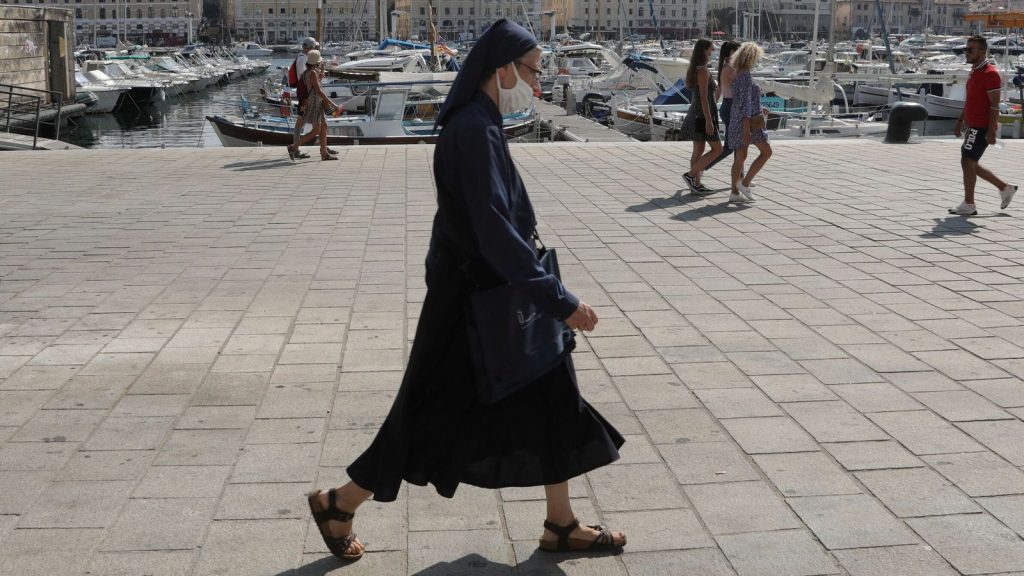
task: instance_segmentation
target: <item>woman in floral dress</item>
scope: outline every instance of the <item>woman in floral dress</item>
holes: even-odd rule
[[[755,201],[749,185],[771,156],[772,151],[765,128],[764,114],[768,111],[761,108],[761,90],[753,81],[751,72],[763,55],[763,50],[754,42],[745,42],[732,56],[731,65],[737,72],[732,84],[733,96],[730,122],[727,129],[728,147],[736,150],[732,170],[732,193],[728,201],[743,203]],[[743,171],[750,143],[759,149],[759,156],[752,162],[744,177]]]

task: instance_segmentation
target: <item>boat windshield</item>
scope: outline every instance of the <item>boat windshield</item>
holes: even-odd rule
[[[402,90],[400,91],[387,91],[383,92],[378,96],[377,109],[375,116],[375,120],[401,120],[404,116],[405,103],[407,96],[407,91]]]

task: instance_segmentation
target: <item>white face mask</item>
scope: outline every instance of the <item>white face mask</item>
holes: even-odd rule
[[[520,77],[517,64],[513,63],[513,68],[516,78],[516,84],[511,88],[506,89],[501,86],[500,78],[496,78],[499,94],[499,101],[498,106],[501,114],[505,115],[528,108],[532,105],[534,94],[533,88],[525,81]]]

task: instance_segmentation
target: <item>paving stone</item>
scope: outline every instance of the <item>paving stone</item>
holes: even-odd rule
[[[798,375],[779,375],[757,376],[752,378],[755,385],[759,388],[773,401],[778,403],[785,402],[795,402],[833,400],[837,398],[826,386],[809,374],[800,374]]]
[[[224,490],[215,515],[216,520],[269,519],[281,519],[288,518],[307,519],[310,515],[305,495],[309,491],[310,482],[293,483],[230,484]]]
[[[44,491],[29,508],[19,523],[19,528],[108,528],[126,499],[131,488],[131,482],[113,481],[94,482],[78,481],[50,483]]]
[[[350,429],[365,428],[376,429],[380,427],[390,411],[398,392],[384,391],[375,391],[371,392],[340,392],[335,395],[328,426],[333,429]]]
[[[751,386],[751,379],[730,362],[708,362],[702,363],[677,364],[672,366],[677,375],[690,390],[721,388],[742,388]]]
[[[987,510],[992,515],[1019,535],[1024,531],[1024,496],[1016,495],[1010,496],[1000,496],[994,497],[978,498],[977,502]]]
[[[939,352],[916,352],[915,356],[956,381],[1000,378],[1008,376],[1005,372],[989,362],[978,358],[970,353],[959,351],[943,351]]]
[[[299,482],[312,481],[315,477],[315,472],[320,452],[320,446],[312,444],[262,444],[262,445],[246,445],[240,454],[231,477],[231,482],[236,483],[263,482]]]
[[[513,542],[513,550],[516,560],[515,573],[525,576],[626,576],[625,568],[621,566],[617,557],[609,555],[596,555],[588,556],[584,553],[574,553],[552,554],[540,551],[535,543],[529,541]]]
[[[829,388],[841,397],[855,409],[861,413],[874,412],[902,411],[923,409],[924,406],[891,384],[887,383],[868,383],[864,384],[834,385]]]
[[[230,466],[152,466],[132,492],[133,498],[168,498],[183,499],[216,498],[221,495],[231,470]]]
[[[687,495],[711,534],[720,534],[777,530],[800,527],[800,523],[781,499],[772,492],[768,485],[762,482],[740,482],[736,483],[696,485],[684,487]]]
[[[680,484],[699,484],[721,482],[730,482],[761,479],[756,470],[749,462],[741,450],[729,442],[695,442],[682,444],[665,444],[657,446],[657,450],[671,469]]]
[[[273,384],[268,388],[257,413],[257,418],[290,418],[323,417],[327,416],[334,387],[334,383],[326,382],[316,383]]]
[[[718,441],[725,440],[727,436],[715,419],[703,409],[685,409],[683,410],[660,410],[638,411],[637,416],[646,432],[655,444]],[[598,409],[603,414],[604,410]]]
[[[191,406],[216,406],[220,405],[237,406],[256,406],[264,395],[268,387],[269,373],[211,373],[204,380],[192,399]]]
[[[59,389],[81,369],[76,366],[23,366],[0,383],[0,390],[54,390]]]
[[[920,392],[913,395],[915,397],[946,420],[957,421],[998,420],[1007,419],[1012,416],[973,391],[942,391],[938,392]]]
[[[191,394],[196,391],[209,368],[204,362],[195,364],[154,364],[142,373],[130,389],[131,394]]]
[[[874,422],[913,453],[919,455],[979,451],[984,450],[983,446],[974,441],[952,425],[928,411],[910,411],[904,412],[873,413],[867,416]]]
[[[510,557],[511,552],[505,544],[500,531],[496,530],[475,530],[454,532],[448,531],[434,530],[422,532],[410,532],[409,539],[408,567],[411,574],[450,574],[454,576],[462,576],[470,574],[485,576],[511,576]]]
[[[850,471],[862,470],[919,467],[925,464],[895,441],[874,441],[872,442],[826,443],[821,445],[845,468]]]
[[[803,402],[782,405],[786,412],[814,437],[819,442],[846,442],[853,441],[886,440],[889,436],[844,402]]]
[[[636,411],[663,409],[697,408],[699,404],[695,397],[683,385],[678,379],[670,375],[655,375],[653,376],[629,376],[613,378],[613,383],[630,409]]]
[[[783,414],[774,403],[757,389],[749,388],[742,388],[738,389],[720,389],[698,390],[694,393],[716,418],[735,418],[773,416],[779,416]]]
[[[215,499],[176,498],[174,499],[132,499],[120,513],[117,520],[108,531],[108,535],[100,548],[105,551],[184,550],[194,549],[201,540],[204,529],[211,519],[215,504]]]
[[[684,507],[684,501],[678,485],[667,468],[661,464],[635,464],[600,468],[587,473],[599,509],[604,512],[654,510]]]
[[[60,471],[56,478],[63,481],[82,480],[102,481],[107,480],[137,480],[143,477],[156,455],[155,451],[129,450],[105,450],[101,451],[79,451],[74,453]]]
[[[104,531],[100,529],[34,529],[28,530],[16,529],[6,536],[0,544],[0,573],[21,576],[51,576],[55,574],[67,574],[69,567],[81,574],[79,562],[90,554],[104,536]]]
[[[627,554],[622,557],[630,576],[658,576],[666,574],[689,574],[705,576],[736,576],[736,572],[731,568],[730,564],[718,549],[713,548],[691,550],[680,550]]]
[[[33,443],[6,443],[0,446],[0,471],[27,471],[58,470],[63,467],[78,446],[72,443]]]
[[[106,415],[106,411],[98,410],[41,410],[25,423],[13,437],[13,441],[50,442],[79,442],[84,441]]]
[[[155,462],[156,465],[210,466],[223,465],[233,465],[240,455],[242,430],[176,430],[171,432],[166,442],[161,448]]]
[[[835,557],[851,576],[889,576],[896,574],[903,576],[956,576],[960,573],[953,570],[945,560],[930,548],[919,545],[901,546],[839,550],[833,552]]]
[[[800,365],[824,384],[845,384],[875,382],[883,381],[881,377],[875,371],[852,359],[827,359],[825,360],[809,360],[801,361]]]
[[[912,469],[864,471],[856,473],[857,478],[898,517],[930,516],[979,512],[979,508],[957,488],[929,468],[914,468]]]
[[[852,479],[843,472],[827,454],[820,452],[808,452],[804,453],[756,455],[752,458],[784,496],[810,496],[844,494],[859,494],[862,490]]]
[[[177,417],[186,409],[189,399],[187,395],[179,394],[177,395],[125,395],[115,406],[111,414],[117,417]]]
[[[965,381],[968,387],[997,405],[1004,408],[1014,408],[1024,406],[1024,382],[1014,378],[1006,379]]]
[[[325,418],[298,418],[296,419],[256,419],[249,428],[245,441],[246,444],[282,444],[319,443],[323,437],[323,432],[325,425]]]
[[[93,556],[87,570],[87,574],[102,574],[106,576],[136,576],[140,574],[145,574],[149,576],[188,576],[198,551],[146,551],[144,552],[100,552]]]
[[[835,563],[807,531],[801,530],[780,531],[725,535],[720,535],[715,538],[732,565],[740,576],[778,576],[783,574],[796,576],[811,575],[838,574],[840,570]]]
[[[890,373],[885,375],[886,379],[905,392],[911,393],[916,392],[951,390],[964,390],[963,386],[946,376],[938,372],[931,371],[927,372]]]
[[[158,448],[163,442],[173,422],[173,417],[117,417],[111,416],[102,422],[96,429],[88,441],[83,444],[82,450],[152,450]]]
[[[194,571],[196,576],[223,576],[261,573],[270,574],[286,573],[294,568],[298,558],[306,523],[302,520],[288,519],[273,520],[230,520],[214,521],[210,526],[202,545],[202,551]]]
[[[1017,420],[1007,420],[1003,421],[971,422],[958,423],[959,427],[997,454],[1001,456],[1016,466],[1024,466],[1024,422]]]
[[[722,421],[723,426],[747,454],[790,452],[817,451],[818,446],[814,439],[805,432],[791,419],[787,417],[768,417],[766,418],[753,418],[731,419]]]
[[[913,544],[918,541],[911,532],[899,521],[893,517],[872,497],[865,495],[839,495],[788,499],[788,503],[826,548],[830,550],[906,544]]]
[[[5,471],[0,473],[0,515],[17,515],[24,514],[34,501],[44,490],[53,477],[54,473],[50,471]]]
[[[175,425],[175,429],[246,429],[253,423],[256,409],[251,406],[204,406],[188,408]]]
[[[51,391],[1,391],[0,396],[0,425],[9,426],[20,426],[28,422],[35,412],[47,402],[52,395]]]
[[[1016,570],[1024,565],[1024,542],[1012,532],[990,516],[983,514],[971,514],[909,519],[907,523],[957,570],[964,574],[977,574]]]

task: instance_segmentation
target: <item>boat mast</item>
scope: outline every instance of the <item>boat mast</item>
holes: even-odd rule
[[[896,74],[894,63],[889,37],[882,7],[881,0],[875,0],[875,4],[878,17],[881,28],[884,45],[886,50],[889,67],[892,74]]]
[[[814,90],[817,51],[818,29],[821,0],[815,0],[815,10],[813,22],[812,41],[810,63],[810,69],[808,89],[809,93],[813,94]],[[806,113],[805,137],[810,135],[812,116],[812,100],[808,98]]]
[[[323,0],[317,0],[316,11],[316,20],[315,27],[316,25],[315,36],[318,44],[322,44],[322,36],[323,22],[322,18],[323,14]]]

